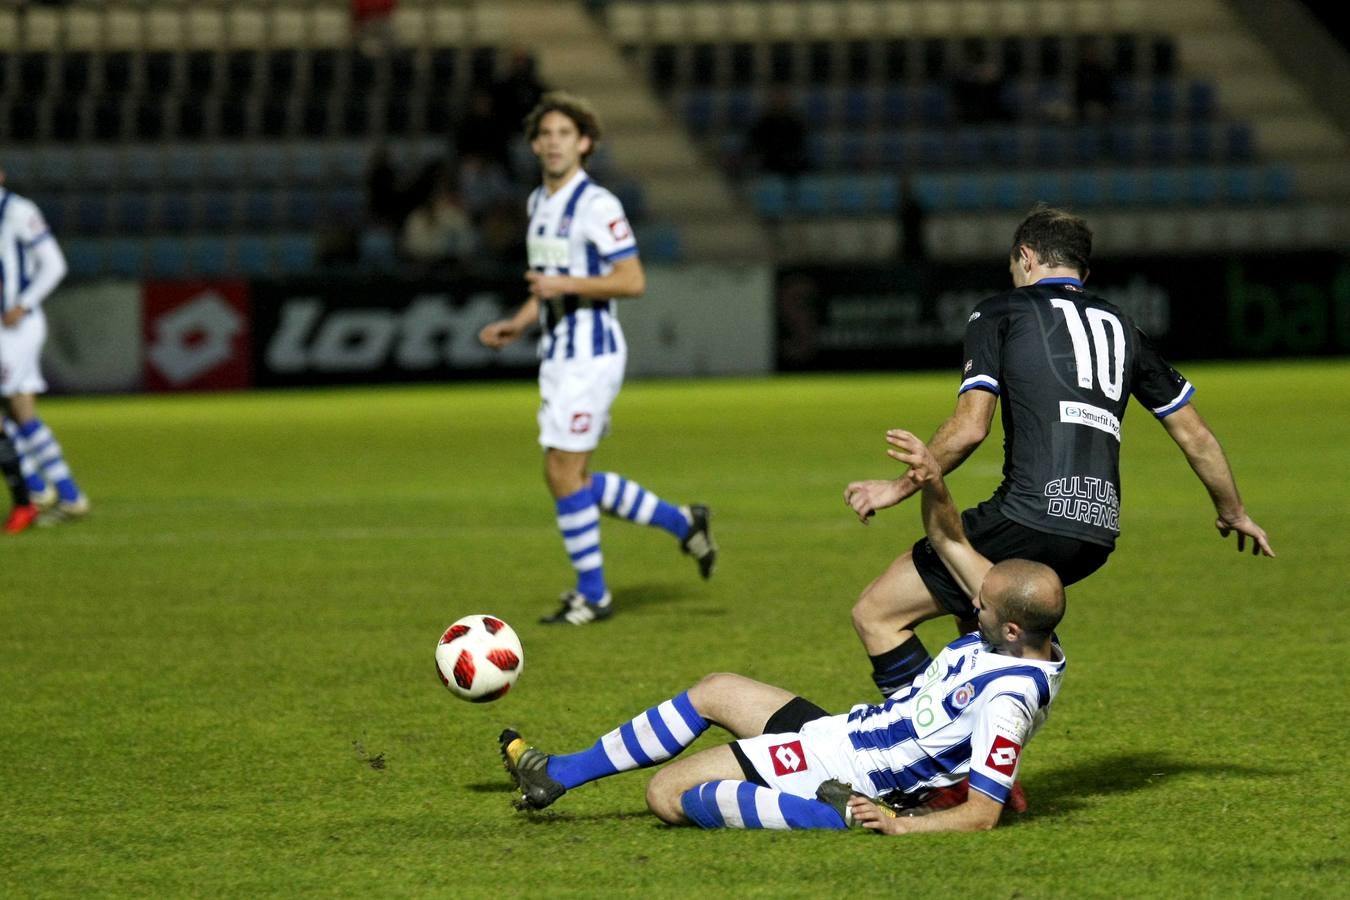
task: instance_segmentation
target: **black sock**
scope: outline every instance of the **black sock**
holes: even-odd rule
[[[15,506],[25,506],[32,502],[26,480],[22,475],[19,457],[11,440],[6,436],[0,436],[0,471],[10,492]]]
[[[905,642],[890,650],[870,657],[873,667],[872,677],[884,697],[888,697],[910,684],[916,676],[922,673],[932,661],[932,658],[916,635],[911,635]]]

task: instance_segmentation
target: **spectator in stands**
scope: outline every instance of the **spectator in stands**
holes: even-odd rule
[[[794,106],[791,93],[786,86],[776,85],[771,89],[764,111],[752,124],[746,136],[746,161],[752,173],[778,174],[788,178],[794,178],[809,170],[810,164],[807,148],[807,124]]]
[[[1002,99],[1003,77],[1000,67],[981,41],[967,45],[964,66],[954,80],[953,91],[958,118],[964,123],[979,124],[1008,120],[1011,116]]]
[[[395,229],[400,228],[409,208],[399,184],[399,180],[387,148],[380,144],[373,151],[366,174],[366,190],[367,214],[370,224]]]
[[[506,169],[498,159],[490,158],[479,152],[462,153],[458,162],[458,182],[466,207],[473,218],[478,219],[503,200],[519,204],[521,191],[509,180]]]
[[[1079,121],[1094,122],[1101,121],[1110,115],[1115,98],[1115,82],[1116,74],[1106,61],[1106,54],[1099,39],[1094,38],[1085,42],[1080,49],[1079,56],[1074,73],[1074,101]]]
[[[409,213],[400,232],[399,251],[404,258],[428,268],[461,263],[474,251],[476,236],[468,214],[464,207],[452,169],[445,160],[437,160],[428,164],[419,180],[427,192],[419,204]]]
[[[476,87],[471,91],[463,114],[456,123],[453,145],[456,153],[462,157],[478,157],[501,166],[504,172],[510,172],[510,141],[515,131],[519,130],[519,123],[504,110],[499,109],[497,98],[491,89]]]
[[[526,116],[537,104],[545,89],[537,74],[537,64],[534,56],[527,48],[517,47],[512,50],[507,72],[495,81],[491,89],[494,112],[502,123],[510,126],[502,140],[506,148],[504,162],[513,180],[521,182],[532,181],[536,173],[537,164],[527,145],[520,127]]]
[[[383,55],[394,47],[396,38],[392,19],[397,6],[397,0],[351,0],[350,13],[354,39],[359,49],[371,56]]]

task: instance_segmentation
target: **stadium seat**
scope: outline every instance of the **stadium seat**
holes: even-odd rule
[[[144,242],[140,238],[124,237],[115,237],[101,241],[102,270],[109,275],[124,277],[139,277],[143,275],[145,248]]]
[[[132,234],[144,233],[152,226],[150,194],[140,191],[125,191],[111,194],[111,207],[112,227],[116,229],[117,233]]]
[[[132,185],[145,187],[160,185],[164,178],[162,153],[157,146],[143,144],[128,146],[124,154],[124,171],[126,180]]]
[[[96,239],[76,237],[63,241],[61,245],[72,277],[85,278],[103,274],[103,260],[102,243]]]
[[[251,189],[244,192],[240,205],[240,216],[242,227],[261,230],[276,226],[279,221],[277,196],[272,190],[258,189]]]
[[[1271,164],[1264,167],[1261,173],[1262,184],[1261,189],[1261,195],[1264,200],[1282,203],[1294,199],[1296,192],[1295,176],[1293,171],[1288,165],[1280,164]]]
[[[240,274],[252,277],[267,277],[273,273],[273,244],[266,236],[246,235],[237,239],[235,246],[235,266]]]
[[[210,190],[201,193],[198,199],[199,205],[199,220],[202,228],[212,232],[217,232],[233,228],[236,223],[235,211],[236,197],[232,191],[224,190]]]
[[[158,209],[159,228],[178,233],[184,232],[196,226],[197,219],[194,193],[186,187],[179,187],[163,192]]]
[[[229,274],[233,271],[234,265],[231,240],[227,237],[218,235],[202,235],[195,238],[188,246],[189,266],[193,274],[204,277],[221,277]]]
[[[1223,174],[1223,197],[1227,202],[1239,204],[1251,204],[1257,200],[1257,185],[1255,176],[1252,169],[1247,166],[1234,166],[1225,170]]]
[[[1216,204],[1220,197],[1220,177],[1219,170],[1212,166],[1192,166],[1189,170],[1189,175],[1186,186],[1186,197],[1188,201],[1197,205],[1206,206]]]
[[[186,240],[178,237],[154,237],[147,241],[144,267],[150,276],[156,278],[180,278],[189,274],[189,250]]]
[[[798,214],[808,216],[821,215],[828,211],[831,198],[828,184],[822,176],[814,175],[806,175],[797,178],[794,185],[789,185],[788,192],[792,209]]]
[[[757,214],[769,220],[776,220],[785,217],[788,211],[788,197],[786,184],[780,176],[762,176],[755,180],[751,190],[751,199],[752,205]]]
[[[277,261],[279,269],[283,274],[296,275],[308,274],[313,271],[316,258],[316,250],[314,238],[306,234],[287,233],[280,236],[276,239]]]

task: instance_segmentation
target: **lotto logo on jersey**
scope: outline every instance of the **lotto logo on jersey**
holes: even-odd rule
[[[619,218],[608,222],[608,228],[615,241],[624,241],[631,237],[632,232],[628,221],[624,218]]]
[[[1021,748],[1020,744],[1002,735],[999,735],[995,738],[985,765],[1007,777],[1013,777],[1019,757]]]
[[[590,431],[592,423],[592,414],[584,412],[579,412],[572,415],[569,431],[573,434],[584,434]]]
[[[775,773],[780,776],[801,772],[807,770],[807,765],[800,740],[774,746],[769,749],[769,754],[773,762]]]

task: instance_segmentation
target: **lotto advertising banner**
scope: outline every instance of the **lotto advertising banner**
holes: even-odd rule
[[[249,285],[242,281],[216,281],[212,282],[146,282],[142,292],[142,335],[144,350],[144,389],[156,391],[174,391],[244,389],[252,385],[251,343],[252,339]]]
[[[1174,359],[1337,355],[1350,352],[1350,257],[1321,253],[1222,258],[1100,260],[1094,267],[1087,286],[1125,310]],[[905,369],[958,367],[965,322],[976,303],[1011,286],[1006,267],[996,260],[988,266],[933,266],[925,268],[807,267],[780,270],[776,283],[777,363],[779,370]]]
[[[253,283],[252,289],[253,379],[257,386],[315,385],[464,379],[470,377],[503,377],[533,373],[536,367],[535,340],[526,338],[499,351],[481,346],[476,336],[482,326],[516,308],[525,298],[523,282],[456,281],[452,285],[402,282],[395,280],[322,280]]]

